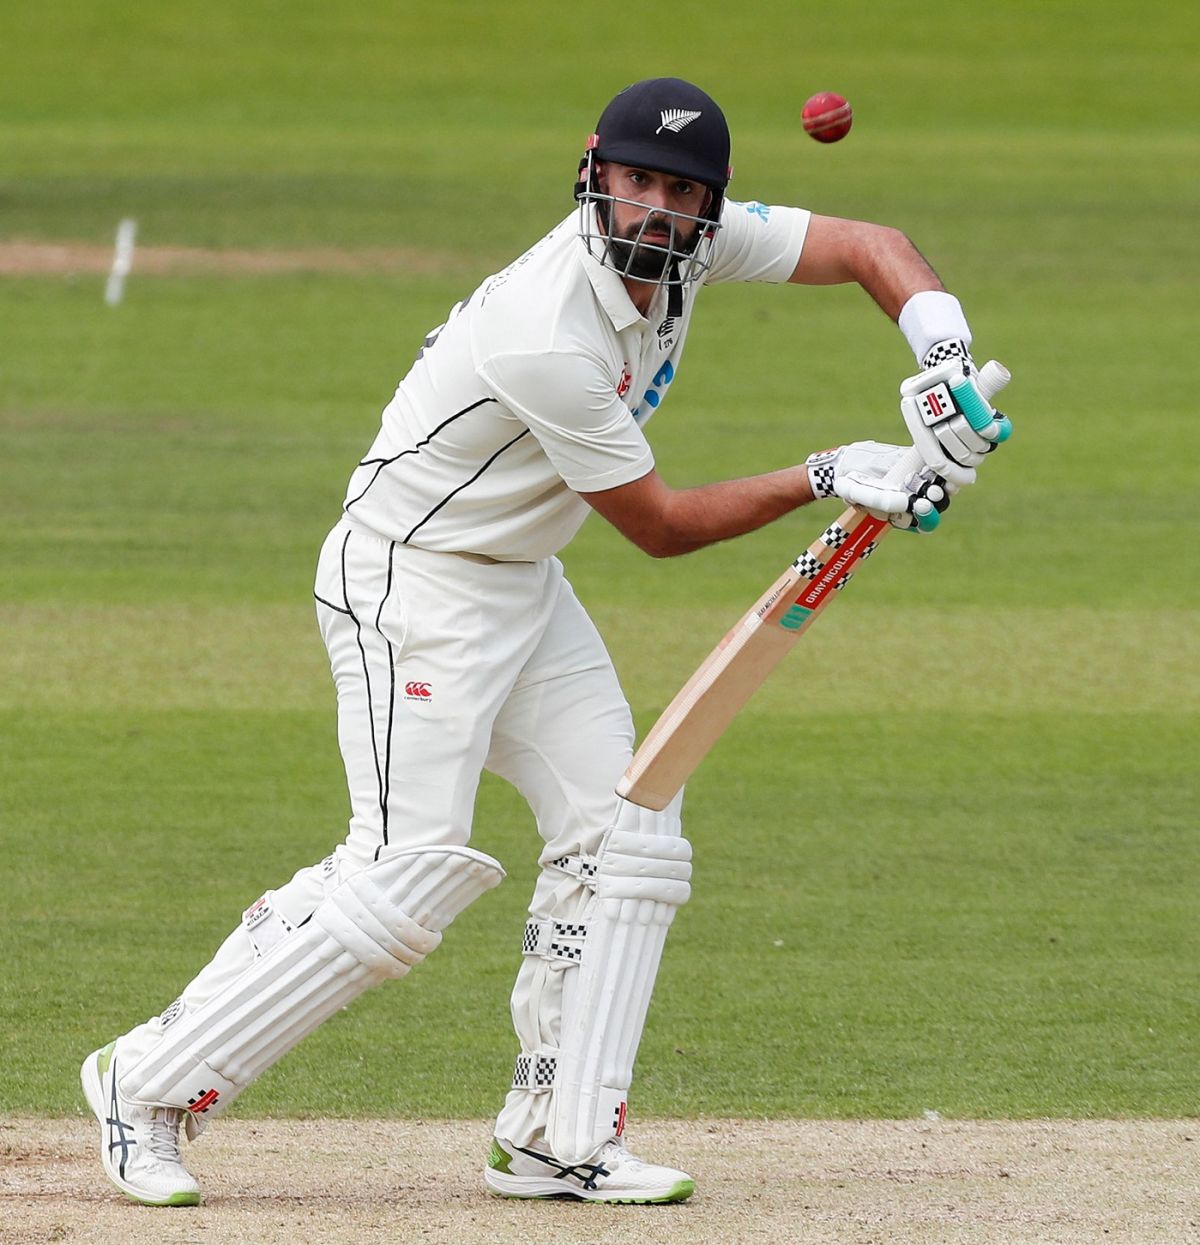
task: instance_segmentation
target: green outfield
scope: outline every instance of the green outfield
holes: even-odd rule
[[[1192,4],[870,2],[823,7],[767,0],[745,11],[547,4],[273,3],[28,5],[0,0],[8,63],[0,82],[0,745],[4,756],[0,1107],[7,1113],[81,1113],[77,1066],[86,1052],[168,1003],[260,891],[329,852],[347,817],[329,679],[309,597],[317,550],[396,381],[449,306],[566,214],[580,146],[606,98],[635,77],[690,76],[724,103],[734,134],[733,196],[894,223],[916,240],[969,310],[978,354],[1008,363],[1015,436],[931,540],[895,536],[830,609],[717,747],[689,788],[687,827],[696,851],[695,893],[673,928],[639,1064],[632,1109],[657,1116],[876,1117],[1194,1116],[1200,1043],[1200,842],[1197,835],[1197,419],[1192,398],[1200,139],[1192,62],[1199,24]],[[338,1015],[238,1101],[238,1114],[478,1116],[499,1105],[516,1051],[506,1012],[538,842],[529,812],[510,788],[484,781],[475,844],[504,861],[510,879],[460,918],[429,965]],[[741,287],[707,292],[673,393],[649,428],[661,471],[676,486],[781,466],[839,440],[901,438],[895,387],[914,367],[901,336],[858,290]],[[643,732],[723,631],[836,512],[822,507],[740,541],[670,562],[652,562],[595,518],[563,555],[569,574],[606,636]],[[857,116],[845,143],[820,147],[799,128],[804,97],[823,88],[845,92]],[[102,300],[114,233],[122,217],[137,219],[139,251],[120,306]]]

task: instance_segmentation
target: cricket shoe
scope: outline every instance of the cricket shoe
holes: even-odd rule
[[[612,1140],[606,1143],[586,1162],[565,1165],[544,1149],[518,1146],[504,1140],[494,1138],[484,1175],[488,1191],[499,1196],[526,1199],[565,1199],[589,1202],[642,1204],[678,1202],[686,1199],[695,1191],[695,1181],[683,1171],[644,1162],[629,1153],[622,1140]]]
[[[201,1200],[199,1185],[182,1164],[178,1131],[183,1113],[182,1109],[139,1105],[122,1096],[117,1081],[115,1041],[88,1056],[81,1068],[81,1084],[89,1105],[100,1125],[100,1155],[106,1174],[125,1195],[139,1203],[155,1206],[196,1206]]]

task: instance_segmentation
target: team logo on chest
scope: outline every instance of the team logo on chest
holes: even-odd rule
[[[616,388],[616,391],[618,396],[623,398],[630,389],[632,382],[632,374],[626,362]]]
[[[676,317],[668,315],[659,325],[656,331],[658,339],[659,349],[665,351],[671,349],[675,342]]]

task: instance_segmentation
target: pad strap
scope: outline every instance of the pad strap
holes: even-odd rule
[[[532,1053],[523,1053],[517,1057],[512,1084],[512,1088],[535,1093],[547,1093],[553,1088],[558,1062],[556,1053],[551,1051],[540,1051]]]
[[[294,928],[276,906],[274,891],[267,891],[261,898],[243,912],[242,923],[256,956],[264,955],[284,939]]]
[[[599,857],[577,854],[558,858],[549,862],[546,867],[555,869],[574,877],[584,885],[590,887],[594,886],[595,878],[599,863]]]
[[[524,955],[536,955],[548,960],[562,960],[577,964],[580,960],[587,929],[586,922],[568,922],[528,920],[525,927],[522,950]]]

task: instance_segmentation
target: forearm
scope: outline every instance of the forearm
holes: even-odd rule
[[[655,557],[674,557],[759,529],[814,499],[806,467],[799,465],[760,475],[678,490],[670,489],[655,472],[632,484],[605,492],[584,494],[586,500],[638,547]]]
[[[946,291],[939,277],[904,232],[892,228],[853,220],[813,216],[799,262],[790,279],[791,283],[813,285],[857,282],[902,330],[918,363],[924,367],[926,352],[937,342],[956,338],[969,346],[972,336],[958,301]]]
[[[857,257],[853,279],[867,292],[886,315],[894,321],[913,294],[926,291],[943,291],[944,287],[939,277],[907,236],[897,230],[880,229]]]
[[[799,263],[790,279],[792,283],[815,285],[857,282],[892,320],[896,320],[902,308],[913,294],[923,291],[944,289],[941,280],[910,239],[901,230],[865,222],[814,215]]]
[[[675,556],[756,530],[814,500],[807,470],[801,465],[757,476],[699,486],[672,493],[663,511],[663,539],[668,548],[657,556]]]

